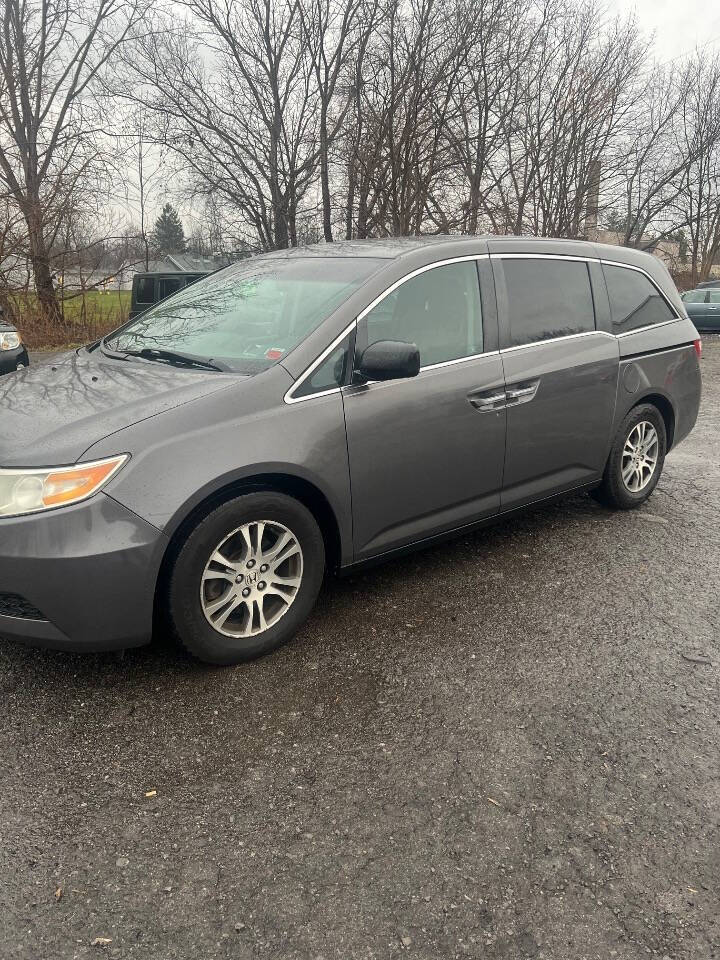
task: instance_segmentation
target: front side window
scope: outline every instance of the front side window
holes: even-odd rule
[[[603,264],[608,289],[614,333],[622,333],[675,319],[675,315],[655,285],[643,274],[636,270]]]
[[[106,338],[105,345],[113,351],[129,354],[158,351],[172,351],[204,360],[219,362],[233,370],[248,374],[257,373],[276,363],[313,331],[385,261],[369,258],[329,257],[258,257],[230,267],[184,288]]]
[[[684,293],[682,297],[683,301],[687,303],[703,303],[707,302],[707,292],[704,290],[695,290]]]
[[[584,261],[539,258],[502,258],[501,299],[504,299],[510,346],[519,346],[595,330],[594,306],[588,266]]]
[[[463,261],[433,268],[408,279],[365,315],[368,345],[378,341],[391,340],[413,343],[418,347],[422,367],[480,354],[483,349],[482,316],[477,268],[474,261]]]

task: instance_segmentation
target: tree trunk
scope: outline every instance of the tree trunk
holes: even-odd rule
[[[324,238],[327,243],[333,242],[331,211],[331,201],[329,179],[328,141],[327,128],[327,105],[323,95],[323,102],[321,111],[320,132],[320,169],[323,215],[323,226]]]
[[[356,182],[356,163],[354,155],[350,159],[348,165],[348,183],[346,203],[345,228],[345,237],[348,241],[353,239],[353,227],[355,196]]]
[[[50,262],[43,236],[33,236],[31,232],[30,237],[31,252],[30,256],[33,272],[34,282],[39,308],[42,315],[48,322],[60,324],[61,320],[61,314],[54,285]]]

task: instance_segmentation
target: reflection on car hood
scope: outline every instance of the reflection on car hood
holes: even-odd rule
[[[161,363],[115,360],[84,352],[65,355],[53,362],[36,366],[0,379],[0,466],[42,466],[75,462],[94,443],[123,428],[224,388],[238,381],[238,376],[169,366]]]

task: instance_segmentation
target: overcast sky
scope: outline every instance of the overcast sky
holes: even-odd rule
[[[691,51],[697,46],[707,45],[707,50],[720,48],[720,4],[715,0],[608,0],[609,6],[623,13],[636,12],[641,26],[648,34],[655,31],[658,59],[669,60]]]

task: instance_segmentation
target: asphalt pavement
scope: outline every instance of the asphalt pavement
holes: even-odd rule
[[[703,405],[697,429],[670,457],[652,501],[634,513],[612,513],[581,496],[324,588],[317,611],[295,642],[259,663],[213,670],[190,661],[166,639],[127,654],[74,656],[0,642],[0,952],[2,960],[86,958],[348,960],[376,958],[602,960],[703,960],[720,956],[720,338],[705,338]]]

